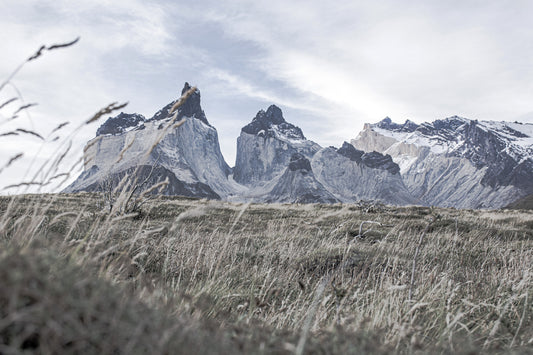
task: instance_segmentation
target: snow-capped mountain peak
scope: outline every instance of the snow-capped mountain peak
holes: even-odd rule
[[[496,143],[506,152],[517,161],[533,157],[533,124],[472,120],[457,116],[453,116],[442,120],[436,120],[429,123],[425,122],[419,125],[408,120],[403,124],[394,123],[388,117],[378,123],[365,126],[366,128],[386,137],[392,138],[396,141],[421,147],[427,147],[435,154],[469,155],[468,151],[481,142],[477,141],[483,136],[487,139]]]
[[[466,207],[496,207],[510,202],[518,196],[533,192],[533,124],[471,120],[457,115],[440,120],[418,124],[397,124],[387,118],[375,124],[366,124],[364,130],[351,142],[355,147],[366,151],[374,150],[391,155],[394,161],[399,165],[406,184],[414,194],[432,204]],[[502,198],[502,191],[507,191],[506,196]]]

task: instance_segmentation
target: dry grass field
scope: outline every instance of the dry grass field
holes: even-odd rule
[[[44,353],[173,353],[219,353],[340,354],[437,353],[448,354],[533,353],[533,212],[524,211],[482,211],[373,205],[263,205],[162,197],[151,199],[133,214],[109,212],[103,194],[47,194],[0,197],[0,354],[18,354],[26,351]]]

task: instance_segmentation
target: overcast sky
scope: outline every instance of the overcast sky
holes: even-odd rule
[[[301,127],[307,137],[324,146],[338,145],[356,136],[365,122],[375,122],[389,115],[394,121],[412,120],[422,122],[458,115],[473,119],[533,122],[533,1],[336,1],[330,4],[324,1],[239,1],[206,1],[6,0],[0,12],[0,82],[43,44],[66,42],[80,36],[80,41],[73,47],[46,53],[40,59],[26,64],[13,80],[25,101],[40,104],[10,123],[4,122],[18,106],[14,104],[0,110],[0,133],[16,127],[36,130],[44,136],[61,122],[70,121],[70,131],[108,103],[130,101],[125,112],[138,112],[150,117],[160,108],[178,96],[186,80],[201,90],[203,107],[211,124],[217,128],[224,156],[231,166],[235,160],[236,139],[241,129],[259,110],[273,104],[281,107],[287,120]],[[46,143],[27,135],[0,138],[0,168],[18,151],[28,152],[25,157],[0,174],[1,185],[23,179],[32,149],[41,151],[38,162],[57,148],[58,143]],[[87,140],[93,137],[103,120],[80,130],[71,151],[78,155]],[[14,86],[7,86],[0,93],[0,103],[17,94]]]

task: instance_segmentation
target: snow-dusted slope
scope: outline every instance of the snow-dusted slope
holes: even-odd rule
[[[237,140],[237,150],[236,165],[233,172],[233,178],[239,183],[249,186],[256,187],[262,185],[283,173],[290,161],[291,157],[294,153],[299,153],[309,159],[321,148],[318,144],[306,139],[301,129],[285,121],[281,110],[273,104],[265,111],[261,109],[251,123],[242,128],[241,133]]]
[[[209,124],[200,105],[200,93],[197,89],[178,110],[178,119],[183,118],[185,122],[178,127],[169,127],[172,123],[172,118],[169,114],[169,110],[177,100],[170,103],[148,120],[139,115],[129,115],[122,113],[116,117],[108,119],[98,131],[99,135],[87,144],[85,152],[85,172],[66,191],[88,190],[97,188],[99,184],[111,175],[115,175],[137,166],[154,166],[164,168],[167,174],[173,174],[176,180],[185,186],[191,186],[191,196],[196,191],[200,191],[199,197],[219,196],[224,198],[239,192],[243,187],[228,179],[230,170],[221,153],[216,129]],[[190,85],[186,83],[181,94],[190,89]]]
[[[393,123],[389,117],[374,125],[367,124],[362,132],[351,142],[356,148],[369,151],[374,150],[390,155],[399,166],[404,182],[413,195],[431,205],[449,206],[467,208],[495,208],[504,206],[521,197],[533,192],[533,125],[506,122],[477,121],[455,116],[446,119],[418,125],[409,121],[402,125]]]

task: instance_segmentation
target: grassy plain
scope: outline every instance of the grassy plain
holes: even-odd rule
[[[528,211],[480,211],[362,204],[310,205],[280,205],[242,204],[181,198],[157,198],[143,205],[140,214],[109,214],[102,194],[26,195],[0,198],[0,354],[36,351],[43,353],[277,353],[281,354],[442,353],[446,354],[533,353],[533,213]]]

